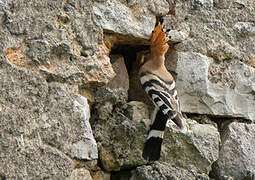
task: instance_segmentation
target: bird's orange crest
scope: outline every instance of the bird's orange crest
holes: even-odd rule
[[[152,31],[151,40],[151,47],[156,49],[160,52],[164,52],[167,51],[168,48],[167,41],[169,41],[169,39],[170,38],[166,37],[166,31],[164,31],[162,26],[159,21],[157,26],[155,27],[153,33]]]

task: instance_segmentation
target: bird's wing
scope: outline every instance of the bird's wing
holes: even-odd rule
[[[182,121],[179,103],[179,101],[174,81],[171,81],[167,82],[161,78],[156,74],[153,73],[149,71],[145,71],[147,72],[142,72],[140,75],[140,79],[142,86],[142,87],[162,113],[174,122],[178,127],[182,128]]]

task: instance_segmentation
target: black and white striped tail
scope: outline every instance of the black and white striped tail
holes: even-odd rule
[[[156,114],[155,119],[150,129],[149,134],[146,141],[143,151],[143,158],[144,158],[150,161],[155,161],[159,159],[160,157],[161,148],[165,129],[167,121],[167,118],[159,109]]]

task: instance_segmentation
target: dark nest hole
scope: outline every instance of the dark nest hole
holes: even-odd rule
[[[132,174],[132,169],[127,169],[123,170],[115,172],[111,172],[111,180],[121,180],[119,179],[125,180],[129,180],[131,178]]]
[[[149,51],[150,46],[148,45],[132,45],[122,44],[124,45],[120,45],[116,46],[111,50],[110,55],[120,55],[124,58],[125,65],[128,73],[129,82],[128,97],[128,101],[137,101],[146,102],[147,100],[143,91],[141,87],[138,73],[141,65],[141,55]]]
[[[132,68],[135,62],[136,62],[137,54],[137,53],[142,51],[149,50],[149,45],[127,45],[123,44],[125,45],[119,45],[115,47],[111,50],[110,55],[119,54],[117,55],[122,55],[124,58],[126,67],[129,75],[132,71]]]

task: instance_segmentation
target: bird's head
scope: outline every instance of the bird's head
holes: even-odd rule
[[[160,22],[159,22],[157,26],[154,29],[152,33],[150,41],[151,48],[151,53],[154,53],[158,55],[164,55],[167,51],[169,47],[170,46],[166,43],[169,41],[169,37],[167,37],[167,32],[170,30],[164,30]]]

